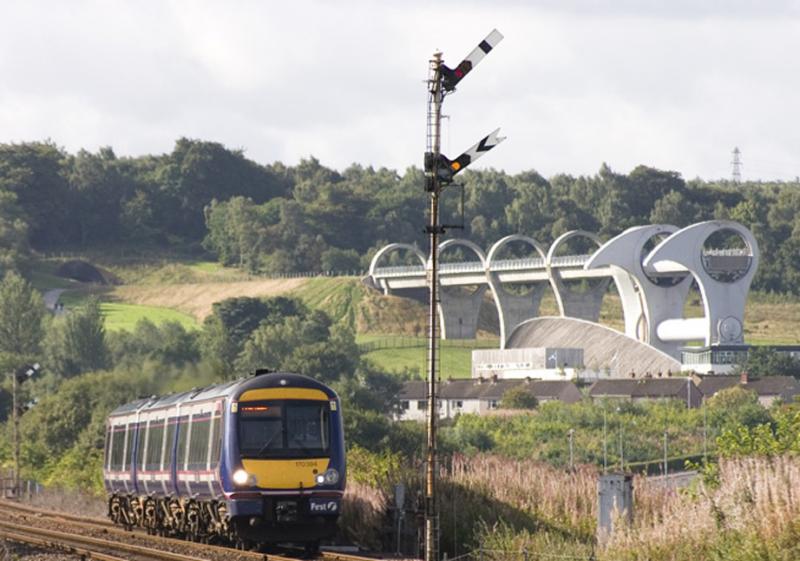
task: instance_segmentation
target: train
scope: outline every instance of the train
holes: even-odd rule
[[[317,551],[320,542],[335,535],[346,483],[345,442],[340,398],[329,386],[301,374],[259,371],[254,376],[168,396],[144,398],[121,406],[110,412],[106,424],[103,477],[108,497],[108,515],[113,522],[129,529],[143,527],[149,534],[184,538],[207,543],[226,543],[243,549],[286,542],[303,545],[307,551]]]

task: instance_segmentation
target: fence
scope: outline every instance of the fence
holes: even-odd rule
[[[16,487],[15,482],[14,471],[10,469],[0,472],[0,498],[7,499],[16,499],[26,497],[29,499],[33,496],[40,494],[42,489],[40,484],[31,480],[19,480],[19,488]]]
[[[416,337],[390,336],[358,344],[359,351],[363,354],[377,350],[390,349],[426,348],[429,340],[425,337]],[[498,344],[497,340],[447,339],[439,342],[439,348],[463,348],[467,349],[488,348],[496,348]]]

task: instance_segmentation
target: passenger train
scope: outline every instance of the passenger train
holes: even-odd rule
[[[336,532],[346,477],[343,425],[339,398],[333,390],[318,381],[297,374],[258,372],[255,376],[166,397],[143,399],[116,408],[107,419],[103,477],[108,496],[109,518],[127,528],[142,527],[152,534],[183,537],[200,541],[226,542],[240,546],[284,542],[303,543],[311,551]]]

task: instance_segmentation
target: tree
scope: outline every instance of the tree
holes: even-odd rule
[[[501,407],[505,409],[535,409],[538,405],[538,400],[530,391],[530,390],[521,385],[510,389],[504,393],[501,402]]]
[[[17,203],[17,198],[14,193],[0,190],[0,275],[4,275],[8,271],[19,271],[27,260],[29,255],[28,240],[28,228],[22,211]]]
[[[39,352],[44,333],[42,323],[45,312],[43,300],[27,281],[14,272],[7,272],[0,284],[0,354],[13,357],[18,357],[24,360],[35,358]]]
[[[106,340],[104,321],[97,298],[90,298],[83,308],[75,309],[63,319],[58,319],[48,336],[47,355],[49,365],[52,370],[63,377],[71,377],[81,373],[104,369],[110,367],[110,356]]]
[[[77,242],[82,246],[119,239],[121,232],[122,201],[128,198],[128,192],[133,191],[133,182],[121,173],[116,156],[110,147],[100,148],[96,155],[81,149],[76,156],[70,159],[69,185],[73,200],[71,206],[74,210],[70,215],[70,222],[77,232],[75,236]]]
[[[332,247],[322,253],[321,258],[321,267],[323,271],[329,272],[346,273],[360,269],[360,259],[358,253],[352,249],[345,250],[334,247]]]
[[[263,323],[250,337],[236,363],[239,370],[251,370],[262,367],[297,372],[327,382],[331,382],[352,377],[358,364],[359,355],[352,330],[341,327],[332,330],[330,319],[324,312],[314,311],[306,317],[288,317],[282,323],[276,324]]]
[[[757,377],[777,375],[793,376],[800,379],[800,360],[793,358],[789,353],[783,352],[779,352],[774,348],[766,346],[752,346],[747,354],[747,359],[741,364],[737,365],[736,372],[745,372],[749,375]]]
[[[65,238],[67,218],[70,212],[68,183],[64,176],[64,163],[67,155],[50,141],[18,144],[0,144],[0,191],[9,191],[15,193],[19,207],[24,212],[29,231],[31,245],[35,248],[50,247],[62,244]]]
[[[200,353],[198,341],[200,333],[195,330],[188,330],[176,321],[168,321],[157,325],[147,319],[143,318],[138,321],[133,332],[121,331],[109,334],[109,347],[112,358],[112,362],[116,365],[121,363],[134,364],[149,359],[155,360],[161,363],[178,367],[197,362],[200,357]]]
[[[248,297],[238,297],[224,300],[214,304],[212,314],[205,319],[202,340],[202,355],[213,362],[218,373],[228,376],[232,373],[237,357],[241,354],[248,339],[262,325],[267,326],[279,324],[287,317],[306,316],[307,310],[300,300],[283,297],[264,299]],[[256,367],[269,366],[269,364],[257,364]],[[245,367],[250,368],[249,362]]]

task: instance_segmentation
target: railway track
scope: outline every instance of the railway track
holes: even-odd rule
[[[142,546],[124,542],[101,539],[84,535],[64,532],[48,528],[39,528],[0,520],[0,535],[5,539],[48,549],[54,549],[102,561],[119,561],[126,560],[133,561],[138,559],[162,561],[206,561],[205,557],[190,556],[154,548]]]
[[[147,535],[144,531],[127,531],[105,519],[71,514],[34,507],[10,501],[0,500],[0,511],[5,515],[9,515],[15,522],[0,519],[0,537],[34,546],[67,551],[102,561],[117,561],[121,559],[149,559],[175,561],[298,561],[298,555],[280,555],[236,550],[231,548],[197,543],[171,538]],[[369,557],[336,552],[322,551],[313,561],[376,561],[379,557]],[[121,557],[114,555],[114,551],[125,554]]]

